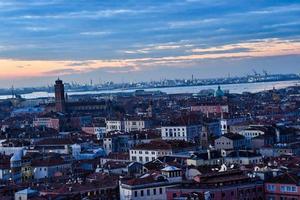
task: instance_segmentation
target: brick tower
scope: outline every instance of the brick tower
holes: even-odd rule
[[[56,112],[59,112],[64,113],[66,111],[65,98],[64,85],[62,81],[62,80],[59,79],[55,81],[55,86],[54,84],[55,90],[55,102]]]

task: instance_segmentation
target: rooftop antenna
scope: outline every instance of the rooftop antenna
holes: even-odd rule
[[[11,90],[12,98],[16,97],[15,96],[14,87],[12,84]]]

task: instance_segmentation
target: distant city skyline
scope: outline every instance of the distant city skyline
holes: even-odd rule
[[[117,1],[85,1],[50,0],[46,1],[30,0],[26,1],[16,0],[0,0],[0,76],[0,88],[13,86],[18,87],[51,85],[58,76],[67,82],[87,83],[92,79],[94,83],[109,81],[120,82],[143,81],[180,78],[207,78],[231,76],[243,76],[255,70],[259,72],[265,70],[270,73],[300,73],[300,5],[299,1],[283,1],[267,0],[263,1],[179,0],[158,1],[150,0],[135,1],[131,0]]]

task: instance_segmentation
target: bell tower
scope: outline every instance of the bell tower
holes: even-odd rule
[[[65,98],[64,85],[62,80],[58,79],[55,82],[54,89],[55,87],[55,104],[56,112],[59,112],[64,113],[66,111]]]

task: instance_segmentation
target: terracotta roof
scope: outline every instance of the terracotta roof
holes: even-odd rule
[[[229,157],[257,157],[262,155],[259,153],[257,153],[249,151],[234,151],[230,153],[226,156]]]
[[[122,183],[126,183],[125,184],[133,186],[140,185],[148,184],[158,182],[156,183],[160,183],[167,182],[167,180],[162,177],[160,178],[159,179],[160,175],[161,174],[155,173],[151,173],[153,174],[146,174],[141,177],[122,181]]]
[[[49,139],[44,139],[37,142],[36,141],[36,145],[65,145],[74,144],[78,142],[78,141],[71,138],[47,138]]]
[[[300,174],[285,173],[285,174],[272,178],[266,181],[268,183],[273,183],[288,184],[292,184],[299,185],[300,178]]]
[[[45,158],[47,159],[33,160],[32,162],[32,166],[36,167],[41,166],[51,166],[62,165],[66,163],[62,158]]]
[[[225,137],[232,140],[241,140],[246,138],[243,136],[243,135],[231,133],[227,133],[227,134],[222,135],[222,137]]]
[[[110,152],[106,158],[108,159],[121,160],[129,160],[129,153],[123,152],[111,152],[111,154]]]

